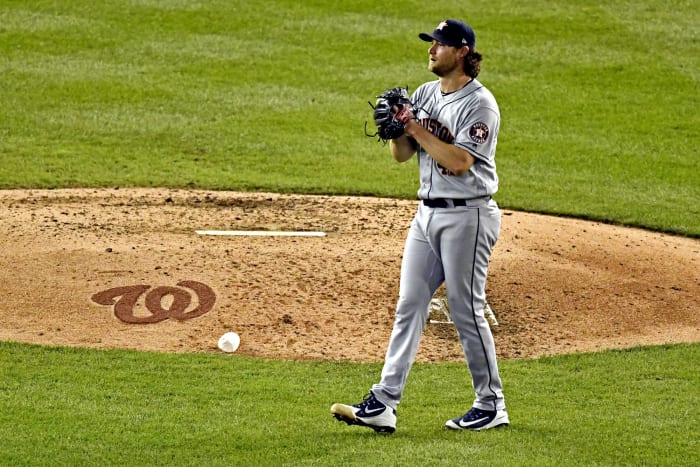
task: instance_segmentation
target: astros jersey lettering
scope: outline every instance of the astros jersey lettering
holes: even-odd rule
[[[441,166],[420,148],[418,153],[420,169],[420,185],[417,196],[421,199],[450,198],[463,199],[471,199],[494,194],[498,188],[498,179],[495,162],[495,152],[500,123],[500,113],[495,98],[478,80],[473,79],[463,88],[445,96],[441,94],[439,81],[426,83],[418,88],[412,97],[416,110],[416,117],[422,125],[441,140],[465,149],[477,158],[477,163],[465,175],[457,176]]]

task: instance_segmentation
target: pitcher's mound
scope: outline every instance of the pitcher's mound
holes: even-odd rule
[[[0,318],[0,340],[95,347],[116,347],[165,351],[217,351],[217,340],[224,332],[235,331],[242,337],[238,354],[282,358],[307,358],[373,361],[382,360],[393,322],[403,244],[417,202],[375,198],[283,195],[153,189],[62,190],[0,191],[0,276],[3,294]],[[493,328],[499,357],[510,358],[674,342],[700,342],[700,290],[700,241],[639,230],[563,218],[504,211],[502,235],[493,254],[486,297],[500,324]],[[418,356],[419,361],[464,360],[453,325],[428,323]],[[305,236],[198,235],[197,230],[315,232],[326,234]]]

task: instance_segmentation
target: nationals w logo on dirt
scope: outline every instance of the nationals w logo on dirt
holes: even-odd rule
[[[205,284],[194,281],[181,281],[176,284],[182,288],[167,286],[159,286],[152,289],[150,285],[134,285],[111,288],[94,294],[90,299],[96,304],[108,306],[113,306],[115,316],[122,321],[131,324],[145,324],[156,323],[171,318],[182,321],[190,319],[203,315],[211,310],[216,300],[216,296],[213,290]],[[145,294],[144,308],[148,311],[139,313],[139,299]],[[198,303],[195,307],[189,310],[192,300],[192,291],[196,295]]]

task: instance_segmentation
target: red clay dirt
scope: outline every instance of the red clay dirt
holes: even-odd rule
[[[4,285],[0,308],[0,340],[57,345],[135,349],[169,352],[217,352],[217,338],[229,330],[241,334],[240,354],[268,358],[382,361],[392,324],[404,238],[418,202],[380,198],[312,196],[157,189],[74,189],[66,190],[0,190],[0,282]],[[500,324],[493,327],[499,358],[518,358],[654,344],[700,341],[700,266],[700,240],[593,222],[504,210],[502,234],[492,257],[486,296]],[[452,324],[427,324],[417,361],[464,361]],[[196,230],[325,231],[325,237],[200,236]]]

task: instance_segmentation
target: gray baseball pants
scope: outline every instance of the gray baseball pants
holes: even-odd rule
[[[484,313],[486,280],[490,254],[499,236],[501,224],[501,214],[495,200],[481,200],[463,207],[433,208],[421,204],[412,222],[405,245],[401,269],[399,296],[396,309],[394,325],[387,350],[380,382],[371,389],[377,399],[393,408],[399,404],[429,314],[430,301],[441,284],[445,283],[449,307],[472,378],[472,384],[476,395],[473,406],[485,410],[501,410],[506,408],[497,363],[493,336]]]

